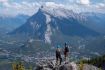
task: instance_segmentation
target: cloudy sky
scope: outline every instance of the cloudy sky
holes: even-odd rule
[[[71,9],[76,12],[76,11],[85,12],[94,12],[105,13],[105,0],[0,0],[0,15],[13,15],[22,14],[31,15],[35,13],[41,5],[45,4],[52,5],[52,6],[55,5],[61,5],[65,7],[66,8]]]

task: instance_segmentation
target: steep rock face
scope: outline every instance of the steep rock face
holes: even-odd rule
[[[44,8],[40,8],[37,13],[36,13],[31,17],[27,20],[27,22],[20,27],[15,30],[9,34],[13,34],[26,35],[28,36],[36,38],[34,39],[39,39],[45,41],[47,43],[51,43],[52,41],[52,37],[54,40],[53,36],[55,33],[56,37],[60,35],[57,34],[63,35],[70,36],[82,36],[80,37],[89,36],[94,36],[101,35],[95,31],[90,29],[87,27],[81,24],[84,23],[79,21],[84,20],[85,20],[85,16],[84,18],[83,16],[73,12],[73,11],[62,8],[56,7],[57,8],[53,8],[43,7]]]

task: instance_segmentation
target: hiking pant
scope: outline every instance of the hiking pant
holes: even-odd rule
[[[70,61],[69,60],[69,56],[68,58],[69,55],[69,52],[64,52],[65,63],[66,62]]]
[[[62,61],[61,55],[57,55],[56,58],[57,65],[59,60],[60,60],[60,66]]]

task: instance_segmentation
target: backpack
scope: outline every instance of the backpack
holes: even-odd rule
[[[69,49],[66,45],[65,50],[65,52],[69,52]]]

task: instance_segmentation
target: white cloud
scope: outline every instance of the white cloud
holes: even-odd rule
[[[55,7],[53,8],[60,7],[64,7],[64,5],[62,4],[57,4],[53,2],[47,2],[46,1],[45,6],[50,7]]]
[[[93,4],[92,5],[91,0],[73,0],[73,2],[71,2],[75,4],[64,4],[58,3],[60,4],[53,2],[28,2],[23,0],[23,1],[18,3],[16,2],[10,2],[7,0],[0,0],[0,4],[2,4],[2,8],[0,8],[0,14],[12,14],[10,15],[24,14],[31,15],[35,13],[41,5],[46,5],[48,7],[52,7],[56,8],[56,6],[65,7],[69,9],[71,9],[77,12],[82,12],[80,11],[85,12],[105,12],[105,2],[101,3]]]
[[[105,7],[105,4],[103,3],[99,3],[100,8],[101,7]]]
[[[11,7],[11,5],[7,2],[3,2],[2,5],[3,3],[3,7]]]
[[[15,2],[9,3],[11,2],[3,2],[2,5],[3,5],[3,9],[1,11],[0,9],[0,14],[3,13],[1,14],[6,14],[10,15],[10,14],[14,16],[14,15],[21,14],[31,15],[35,13],[35,11],[39,6],[40,5],[36,2],[32,3],[34,2],[29,3],[27,2],[23,2],[19,3]]]
[[[0,0],[0,2],[7,2],[9,0]]]
[[[105,4],[104,3],[100,3],[94,6],[99,10],[97,11],[104,11],[105,13]]]
[[[85,5],[89,5],[90,4],[90,0],[80,0],[80,3]]]

